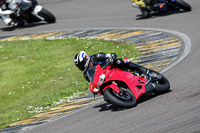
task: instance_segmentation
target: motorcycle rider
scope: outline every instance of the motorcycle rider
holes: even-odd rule
[[[147,18],[148,18],[153,7],[153,4],[154,0],[131,0],[132,2],[132,6],[140,8],[142,14],[141,17],[142,19]]]
[[[12,25],[14,24],[10,16],[13,12],[14,13],[15,12],[10,9],[10,2],[11,4],[12,0],[0,0],[0,17],[7,26]]]
[[[20,4],[22,0],[0,0],[0,18],[2,18],[4,22],[7,26],[14,26],[19,27],[24,25],[25,23],[25,21],[18,22],[18,23],[16,22],[14,22],[16,21],[12,19],[11,15],[15,13],[16,7],[18,7]],[[35,16],[39,18],[40,18],[38,14],[39,12],[37,8],[33,8],[35,9],[32,9],[31,13]],[[23,2],[28,4],[30,5],[34,3],[37,3],[37,1],[33,0],[24,0]]]
[[[74,60],[75,65],[82,71],[84,72],[83,74],[86,80],[89,81],[88,77],[86,73],[87,69],[93,66],[95,66],[99,64],[102,66],[107,64],[108,65],[113,64],[113,66],[118,68],[123,69],[137,70],[146,75],[149,73],[149,69],[143,67],[139,65],[132,62],[129,62],[128,59],[117,59],[117,54],[113,53],[99,53],[89,56],[86,52],[82,51],[81,51],[75,55]]]

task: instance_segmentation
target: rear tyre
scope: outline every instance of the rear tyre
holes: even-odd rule
[[[185,11],[191,11],[192,8],[191,7],[189,4],[182,0],[176,0],[176,4],[177,6]]]
[[[120,94],[114,91],[112,88],[109,87],[105,89],[104,94],[104,95],[108,100],[109,101],[114,104],[120,107],[127,108],[128,108],[132,107],[136,105],[136,101],[135,97],[132,92],[131,92],[129,88],[126,89],[126,91],[122,91],[124,92]]]
[[[155,73],[158,75],[160,75],[161,78],[158,80],[154,82],[152,82],[155,87],[155,92],[159,94],[160,94],[164,93],[169,92],[170,88],[170,84],[167,78],[165,77],[161,74],[157,72],[153,71]]]
[[[47,10],[43,8],[39,13],[39,14],[43,19],[44,17],[44,21],[46,21],[48,23],[55,23],[56,19],[54,15],[50,12]]]

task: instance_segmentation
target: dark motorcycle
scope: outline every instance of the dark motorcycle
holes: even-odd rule
[[[45,21],[48,23],[55,23],[56,19],[54,15],[51,12],[44,8],[40,5],[39,6],[37,0],[21,0],[21,2],[17,3],[19,2],[13,3],[12,11],[13,10],[16,12],[10,15],[11,19],[12,18],[14,25],[15,26],[20,27],[24,25],[26,23],[32,23],[36,22]]]
[[[191,11],[192,8],[191,7],[188,3],[182,0],[156,0],[153,5],[152,10],[151,8],[149,9],[155,12],[161,12],[171,10],[178,10]]]
[[[147,18],[151,16],[151,12],[157,13],[161,13],[169,11],[181,11],[179,10],[187,11],[191,11],[192,9],[190,5],[186,2],[183,0],[147,0],[144,2],[141,1],[138,3],[137,4],[135,0],[131,0],[132,3],[131,3],[133,7],[140,8],[142,12],[143,12],[147,13],[145,14],[145,18]]]

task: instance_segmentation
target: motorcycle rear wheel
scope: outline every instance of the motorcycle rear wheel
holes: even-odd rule
[[[161,79],[157,80],[156,82],[152,82],[155,86],[155,92],[159,94],[160,94],[164,93],[169,92],[170,88],[170,84],[167,78],[161,74],[155,71],[151,70],[152,71],[156,73],[158,74],[156,75],[161,75]]]
[[[136,106],[136,99],[132,92],[131,92],[129,88],[127,88],[127,92],[125,92],[123,96],[122,94],[120,98],[120,94],[116,92],[113,92],[115,91],[111,88],[109,87],[105,89],[104,94],[104,95],[108,100],[109,101],[114,104],[120,107],[127,108],[133,107]]]
[[[185,11],[191,11],[191,6],[189,4],[182,0],[176,0],[176,4],[177,6]]]
[[[54,15],[50,12],[47,10],[43,8],[39,13],[40,16],[43,17],[46,22],[51,23],[55,23],[56,19]]]

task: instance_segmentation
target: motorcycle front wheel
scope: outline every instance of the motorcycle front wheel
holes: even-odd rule
[[[47,10],[43,8],[39,13],[39,15],[43,18],[45,19],[43,20],[49,23],[55,23],[56,19],[54,15],[52,13]]]
[[[125,91],[123,88],[123,92],[118,93],[113,90],[113,89],[109,87],[105,89],[104,94],[104,95],[108,100],[109,101],[114,104],[120,107],[127,108],[134,107],[136,104],[136,99],[132,92],[131,92],[129,88],[128,87]]]
[[[182,0],[176,0],[176,4],[177,6],[185,11],[191,11],[191,6],[189,4]]]

